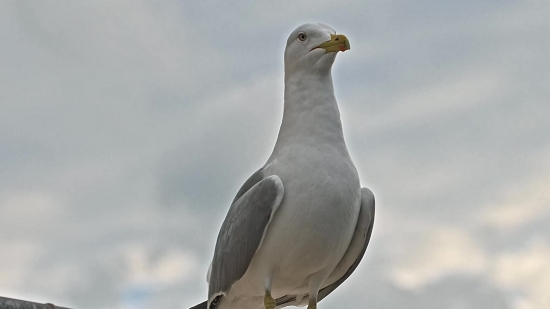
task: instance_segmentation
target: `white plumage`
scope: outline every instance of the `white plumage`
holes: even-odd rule
[[[327,295],[351,274],[361,259],[369,240],[374,218],[374,197],[368,189],[361,189],[356,169],[347,151],[332,82],[331,68],[338,51],[350,49],[346,36],[336,34],[333,28],[325,24],[306,24],[297,28],[289,37],[285,51],[285,77],[284,114],[278,138],[272,154],[264,166],[245,183],[232,204],[217,241],[215,254],[209,275],[209,305],[222,309],[258,309],[270,306],[266,299],[274,298],[277,307],[308,304],[314,309],[318,301]]]

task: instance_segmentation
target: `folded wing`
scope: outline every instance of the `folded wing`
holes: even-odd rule
[[[259,247],[270,222],[283,199],[284,191],[281,179],[275,175],[263,178],[260,170],[247,180],[237,195],[228,212],[219,233],[209,276],[209,287],[208,300],[211,309],[215,308],[223,296],[227,294],[232,285],[245,274],[254,255]]]
[[[349,247],[342,259],[335,269],[327,279],[326,282],[334,282],[319,291],[318,298],[319,302],[321,300],[332,292],[350,276],[358,266],[364,255],[370,240],[374,223],[375,207],[375,201],[373,193],[367,188],[361,188],[361,208],[355,232]]]

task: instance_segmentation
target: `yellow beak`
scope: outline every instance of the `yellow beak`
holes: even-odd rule
[[[320,48],[325,49],[326,53],[333,52],[340,52],[338,51],[344,52],[350,49],[350,44],[348,39],[345,35],[339,34],[331,34],[331,40],[328,41],[323,43],[312,49],[312,50],[315,49]]]

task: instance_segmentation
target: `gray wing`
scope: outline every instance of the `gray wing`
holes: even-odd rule
[[[340,262],[330,275],[325,281],[326,285],[318,292],[318,301],[320,301],[332,292],[352,274],[359,264],[363,257],[369,242],[372,232],[374,222],[375,206],[374,194],[368,188],[361,188],[361,206],[357,224],[351,241],[347,251]],[[277,308],[282,308],[291,305],[303,305],[303,300],[307,298],[307,293],[304,297],[300,296],[298,300],[296,295],[286,295],[277,299],[276,302]]]
[[[244,275],[252,258],[259,247],[269,223],[284,197],[284,190],[282,182],[279,177],[275,175],[263,178],[262,170],[259,170],[248,179],[239,191],[226,216],[219,233],[209,276],[209,284],[208,303],[219,304],[221,295],[226,295],[232,285]]]
[[[361,207],[357,225],[350,245],[344,256],[335,269],[327,279],[326,282],[334,282],[319,291],[318,296],[318,301],[320,301],[332,292],[350,276],[358,266],[364,255],[370,240],[374,223],[375,207],[375,201],[373,193],[367,188],[361,188]]]
[[[264,175],[263,171],[265,167],[262,167],[250,176],[241,187],[237,193],[232,203],[232,205],[236,201],[245,193],[257,183],[264,179]]]

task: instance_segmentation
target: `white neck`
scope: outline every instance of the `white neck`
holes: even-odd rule
[[[301,146],[310,145],[314,147],[321,147],[327,145],[341,149],[342,148],[347,151],[344,140],[340,115],[334,93],[331,73],[322,74],[302,71],[285,76],[284,112],[282,122],[274,152],[286,146],[299,144]]]

